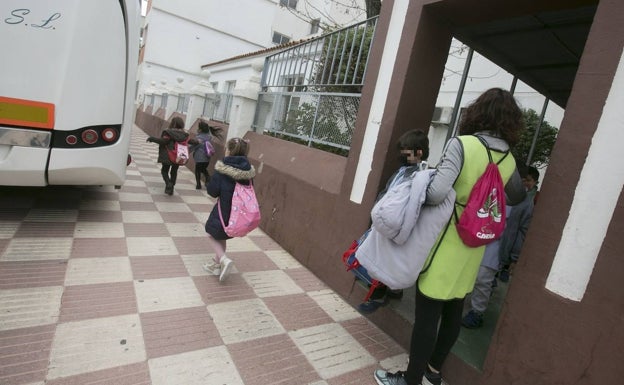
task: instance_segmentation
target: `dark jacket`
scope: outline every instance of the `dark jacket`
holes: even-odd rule
[[[147,141],[159,144],[159,148],[158,163],[172,165],[172,163],[169,159],[168,153],[168,149],[173,150],[175,142],[180,142],[188,139],[189,135],[187,132],[181,129],[165,129],[161,134],[160,138],[150,136]],[[198,143],[193,139],[189,140],[189,144]]]
[[[255,168],[250,163],[246,156],[227,156],[221,161],[217,161],[215,168],[215,172],[206,188],[209,195],[216,198],[220,201],[222,215],[224,224],[229,221],[232,198],[236,182],[247,185],[255,175]],[[223,240],[231,238],[224,232],[219,215],[218,206],[216,202],[205,225],[205,231],[217,240]]]

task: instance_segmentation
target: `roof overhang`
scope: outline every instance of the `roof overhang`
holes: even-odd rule
[[[505,12],[483,12],[483,8],[475,4],[474,11],[479,10],[482,15],[476,15],[461,11],[455,1],[443,1],[429,5],[435,13],[450,23],[450,29],[455,37],[550,99],[558,105],[565,108],[597,7],[597,1],[542,2],[547,4],[540,7],[529,8],[519,6],[516,1],[508,0],[501,3],[509,7]],[[478,4],[488,6],[489,0],[480,0]],[[553,3],[560,3],[560,8],[553,10]]]

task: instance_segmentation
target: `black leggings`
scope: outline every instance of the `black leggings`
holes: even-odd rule
[[[409,362],[405,377],[409,385],[420,384],[427,364],[431,365],[434,369],[439,370],[458,337],[460,330],[464,302],[464,298],[445,301],[432,299],[425,296],[417,289],[415,303],[415,318],[410,345]]]
[[[195,173],[196,183],[199,187],[201,183],[201,175],[203,174],[205,178],[206,184],[208,184],[210,177],[208,171],[209,162],[196,162],[195,165]]]
[[[170,184],[175,185],[176,182],[179,165],[176,164],[172,165],[166,164],[162,164],[161,170],[161,174],[163,178],[163,179],[167,185]]]

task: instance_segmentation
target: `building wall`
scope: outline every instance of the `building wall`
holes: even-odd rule
[[[297,41],[310,35],[310,18],[321,18],[322,22],[336,21],[340,23],[348,23],[364,20],[365,12],[353,8],[336,5],[334,1],[316,0],[299,0],[296,11],[279,5],[279,0],[187,0],[183,1],[169,0],[150,0],[150,5],[145,21],[148,31],[146,36],[142,62],[139,68],[139,89],[138,93],[140,102],[145,93],[186,92],[190,90],[201,80],[202,66],[252,52],[275,46],[272,40],[274,30]],[[355,0],[358,7],[364,10],[364,0]]]

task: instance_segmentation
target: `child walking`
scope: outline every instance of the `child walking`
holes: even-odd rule
[[[169,159],[168,148],[173,148],[175,142],[183,142],[188,139],[189,135],[184,129],[184,121],[182,118],[175,116],[171,121],[168,129],[163,131],[160,138],[149,136],[146,141],[156,143],[159,145],[158,163],[161,163],[161,174],[165,184],[165,188],[164,192],[168,195],[173,195],[174,187],[176,182],[179,165],[174,163]],[[187,142],[190,143],[198,143],[193,138]]]
[[[196,137],[198,143],[190,147],[190,150],[193,154],[193,158],[195,162],[195,167],[196,189],[201,189],[201,177],[203,174],[207,186],[211,178],[208,172],[208,168],[212,154],[208,154],[206,147],[206,142],[212,143],[213,137],[220,139],[222,139],[222,129],[217,127],[211,126],[203,120],[199,122],[198,129],[198,133]]]
[[[222,161],[217,161],[214,173],[206,189],[209,195],[219,200],[223,223],[228,223],[230,216],[232,198],[236,182],[247,185],[251,183],[252,178],[255,177],[255,168],[250,163],[247,157],[250,148],[248,140],[240,138],[233,138],[227,141],[225,156]],[[213,275],[219,276],[219,282],[225,281],[233,266],[233,261],[226,254],[226,241],[231,238],[224,231],[217,204],[215,204],[210,214],[205,226],[209,241],[215,253],[215,258],[203,265],[203,269]]]

